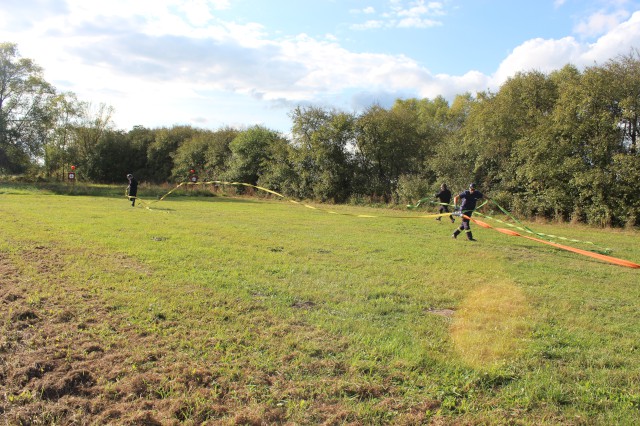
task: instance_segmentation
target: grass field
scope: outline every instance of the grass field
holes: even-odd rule
[[[400,217],[424,212],[331,205],[337,216],[280,200],[173,195],[149,209],[131,207],[118,188],[107,188],[92,195],[62,195],[31,187],[0,184],[0,416],[8,424],[112,424],[116,425],[229,424],[320,424],[335,425],[494,424],[633,425],[640,419],[640,271],[606,263],[472,225],[477,242],[449,238],[457,223]],[[597,242],[614,250],[611,255],[640,263],[639,231],[596,229],[575,225],[529,224],[537,231]]]

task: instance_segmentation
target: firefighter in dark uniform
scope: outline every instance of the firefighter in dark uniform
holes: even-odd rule
[[[469,241],[477,241],[473,238],[470,226],[470,218],[477,205],[477,201],[483,198],[483,194],[479,191],[476,190],[476,185],[473,183],[469,185],[469,189],[459,194],[454,197],[454,205],[457,205],[459,200],[461,200],[460,209],[460,213],[462,216],[462,222],[459,228],[455,230],[451,237],[455,239],[463,231],[465,231]]]
[[[129,182],[129,185],[127,189],[127,195],[129,200],[131,200],[132,206],[134,208],[137,194],[138,182],[131,173],[126,176]]]
[[[439,212],[440,214],[449,212],[449,207],[448,205],[451,201],[452,195],[451,191],[447,187],[447,185],[443,183],[440,188],[439,192],[435,194],[435,198],[439,200],[440,204]],[[450,214],[450,219],[453,224],[455,221],[454,217]],[[436,220],[440,221],[442,217],[437,217]]]

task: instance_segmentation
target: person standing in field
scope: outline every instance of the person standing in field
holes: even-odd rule
[[[137,194],[138,181],[136,180],[132,174],[128,174],[127,177],[129,184],[127,190],[127,195],[129,200],[131,200],[132,206],[134,208]]]
[[[440,204],[439,213],[449,213],[449,208],[448,204],[451,202],[452,194],[445,183],[443,183],[440,188],[439,192],[435,194],[435,198],[439,200]],[[453,224],[455,221],[454,217],[450,214],[450,219]],[[436,220],[440,221],[442,216],[438,216]]]
[[[470,218],[476,207],[477,201],[483,198],[483,194],[479,191],[476,190],[476,184],[471,183],[468,190],[466,190],[454,197],[454,205],[457,205],[459,200],[461,200],[460,211],[462,218],[462,222],[459,228],[455,230],[451,237],[455,239],[462,231],[466,232],[468,240],[473,241],[477,241],[473,238],[470,226]]]

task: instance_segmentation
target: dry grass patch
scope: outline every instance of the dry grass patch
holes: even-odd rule
[[[525,295],[517,286],[507,282],[500,282],[482,286],[468,295],[462,302],[454,317],[450,330],[453,341],[457,352],[466,363],[478,369],[486,369],[515,360],[527,348],[527,337],[531,331],[530,312],[529,304]]]

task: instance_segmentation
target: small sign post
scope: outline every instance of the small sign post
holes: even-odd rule
[[[71,183],[75,184],[76,175],[75,168],[76,168],[73,164],[71,167],[71,172],[68,173],[68,179]]]

